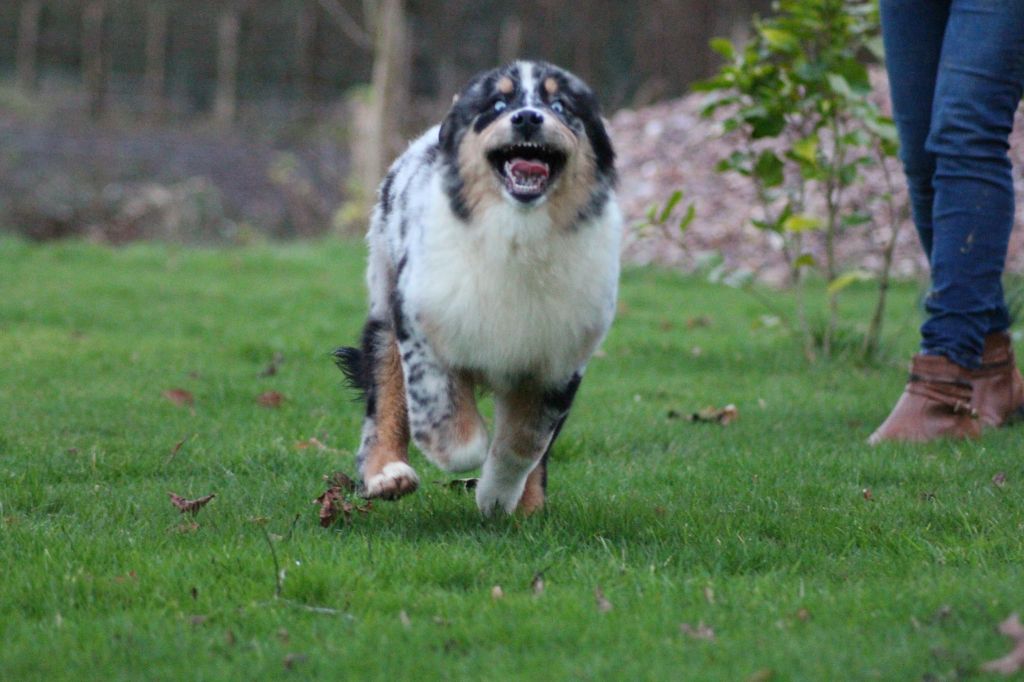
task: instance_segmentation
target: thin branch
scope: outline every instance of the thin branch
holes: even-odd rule
[[[275,599],[279,599],[282,591],[281,575],[280,567],[275,548],[267,530],[263,525],[258,525],[270,550],[274,565],[275,589]]]
[[[372,51],[374,47],[374,41],[372,35],[353,18],[338,0],[318,0],[320,5],[328,14],[347,37],[357,46]]]

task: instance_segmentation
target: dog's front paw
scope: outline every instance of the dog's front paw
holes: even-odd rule
[[[395,500],[416,490],[419,485],[419,479],[412,467],[403,462],[391,462],[383,467],[380,472],[365,479],[362,495],[366,499],[379,498],[387,500]]]
[[[481,513],[485,516],[490,516],[497,511],[502,511],[507,514],[512,514],[515,510],[523,493],[526,480],[525,475],[515,480],[502,480],[489,471],[485,463],[484,471],[476,487],[476,503]]]

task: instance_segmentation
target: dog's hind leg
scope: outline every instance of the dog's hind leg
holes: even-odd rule
[[[546,460],[553,442],[566,418],[582,376],[578,373],[558,389],[546,391],[524,387],[495,394],[495,435],[476,490],[476,502],[482,513],[489,516],[498,508],[510,514],[517,509],[528,514],[542,507],[545,499],[546,473]]]
[[[397,342],[391,325],[371,318],[364,327],[362,349],[346,348],[336,351],[336,356],[350,383],[361,390],[366,404],[366,409],[357,461],[363,485],[362,494],[368,498],[396,499],[415,490],[419,482],[416,472],[409,466],[407,453],[409,438],[403,379]]]

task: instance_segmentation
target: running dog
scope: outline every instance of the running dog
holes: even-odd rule
[[[334,356],[351,383],[363,392],[366,410],[357,459],[365,498],[398,499],[420,485],[407,453],[409,436],[430,461],[449,472],[483,468],[474,494],[481,513],[534,511],[545,503],[547,455],[566,418],[587,363],[610,327],[616,305],[622,218],[615,197],[615,155],[592,90],[575,75],[547,63],[522,61],[475,76],[455,99],[443,122],[422,135],[394,162],[381,186],[368,233],[369,313],[359,348],[338,348]],[[495,418],[493,439],[476,407],[477,388],[493,393]]]

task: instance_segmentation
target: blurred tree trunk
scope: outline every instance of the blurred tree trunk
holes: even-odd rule
[[[148,116],[155,119],[163,116],[165,105],[166,54],[168,27],[168,9],[164,0],[150,0],[147,9],[144,88],[145,107]]]
[[[295,73],[302,105],[306,105],[315,101],[317,96],[316,79],[316,42],[318,22],[318,3],[314,0],[305,0],[299,10],[297,19],[296,32]]]
[[[104,36],[104,22],[106,11],[105,0],[88,0],[83,10],[82,58],[83,78],[87,96],[89,113],[96,120],[106,112],[108,79],[107,69],[108,61]]]
[[[240,8],[233,3],[229,3],[222,8],[218,18],[217,77],[214,110],[214,115],[217,122],[223,125],[228,125],[234,120],[237,109],[237,85],[239,58]]]
[[[386,167],[403,147],[403,113],[408,105],[410,64],[411,56],[408,43],[408,30],[404,0],[379,0],[373,22],[374,34],[374,52],[370,103],[366,116],[356,133],[359,171],[359,189],[369,196],[382,178]]]
[[[498,50],[500,64],[507,64],[513,62],[521,56],[523,45],[523,22],[518,15],[512,14],[502,20],[499,31]]]
[[[42,5],[41,0],[25,0],[21,6],[17,44],[17,79],[20,89],[25,92],[34,92],[37,84],[37,60],[39,36],[39,28]]]

